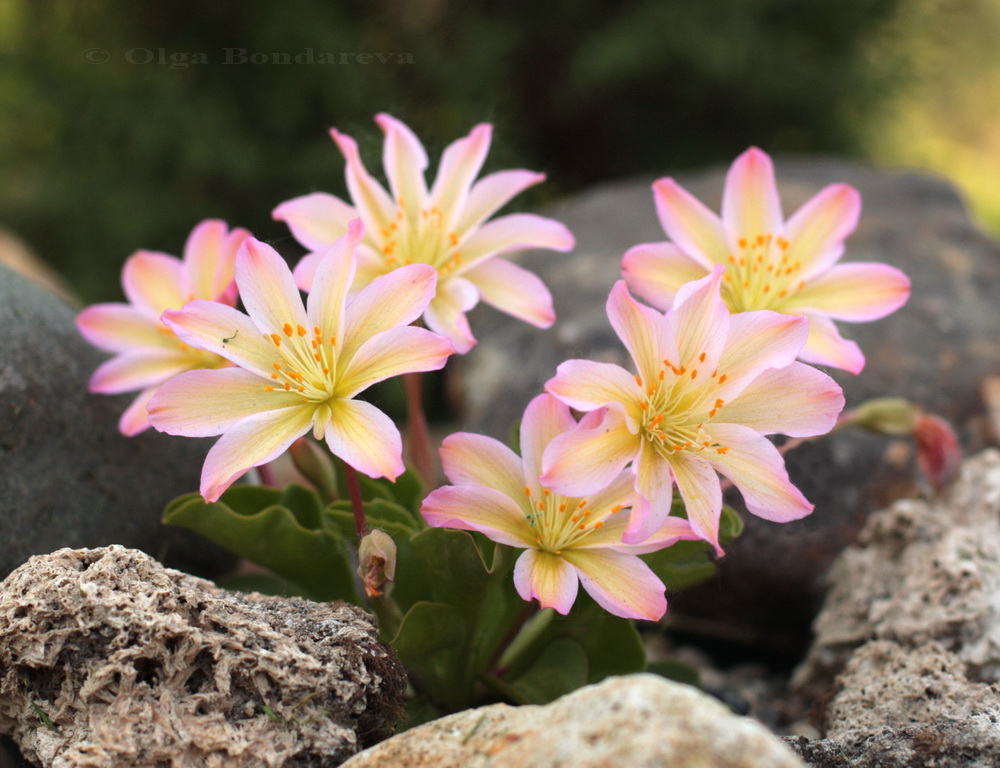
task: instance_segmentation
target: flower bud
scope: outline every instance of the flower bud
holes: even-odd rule
[[[922,413],[921,409],[904,398],[892,397],[873,398],[843,414],[841,418],[842,423],[858,426],[877,433],[896,436],[907,436],[912,434]]]
[[[920,470],[929,481],[935,490],[939,490],[955,476],[961,463],[962,453],[956,434],[949,423],[940,417],[929,414],[922,414],[917,421],[914,431],[917,448],[917,459]]]
[[[365,536],[361,541],[358,553],[359,565],[357,572],[361,578],[367,597],[377,597],[386,593],[394,579],[397,551],[395,543],[389,535],[379,529],[374,529]]]

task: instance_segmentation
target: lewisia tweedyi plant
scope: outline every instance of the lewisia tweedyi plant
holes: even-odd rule
[[[487,220],[514,195],[543,178],[527,171],[501,171],[474,182],[490,144],[490,127],[483,124],[445,150],[433,187],[425,185],[426,154],[416,137],[398,120],[380,114],[388,192],[369,176],[352,139],[332,131],[346,159],[351,203],[318,193],[284,203],[274,212],[312,252],[291,272],[272,247],[211,221],[194,232],[183,263],[145,256],[126,267],[127,305],[96,306],[80,315],[80,328],[97,345],[119,354],[98,372],[119,391],[149,386],[127,415],[130,434],[147,424],[180,436],[221,436],[205,459],[200,493],[179,497],[165,511],[164,521],[195,530],[272,572],[244,586],[324,600],[347,599],[377,613],[383,635],[407,666],[413,691],[410,723],[491,700],[539,704],[604,676],[648,668],[635,620],[657,620],[667,610],[665,592],[706,578],[714,569],[709,557],[740,532],[740,519],[722,504],[720,474],[741,490],[750,512],[779,523],[807,515],[813,507],[789,481],[780,452],[765,436],[780,432],[798,442],[844,424],[842,391],[828,376],[797,360],[818,360],[860,371],[860,351],[838,337],[830,319],[872,319],[901,305],[909,288],[904,276],[877,265],[834,265],[857,216],[857,201],[846,187],[831,187],[783,224],[767,157],[754,149],[733,166],[721,221],[671,182],[657,185],[660,212],[673,243],[638,246],[625,256],[625,272],[633,289],[658,308],[638,304],[622,281],[611,290],[607,314],[635,369],[585,360],[564,361],[525,412],[514,449],[486,436],[458,433],[445,439],[440,454],[450,484],[427,491],[419,475],[402,464],[400,433],[386,414],[359,397],[376,381],[442,368],[450,354],[475,344],[464,313],[480,299],[543,328],[554,322],[551,297],[539,279],[497,255],[535,246],[567,251],[574,241],[562,224],[525,213]],[[287,452],[301,482],[272,487],[233,483],[246,472]],[[183,351],[189,362],[167,381],[144,377],[164,353],[146,354],[145,346]],[[842,282],[853,275],[869,280],[855,297],[847,296]],[[954,450],[931,463],[939,480],[953,462]],[[246,313],[235,308],[237,287]]]
[[[855,230],[862,206],[857,191],[844,184],[830,185],[805,204],[786,222],[783,217],[772,161],[766,153],[752,147],[734,162],[727,175],[720,218],[668,177],[653,184],[657,213],[670,241],[633,246],[623,257],[623,274],[633,292],[662,310],[668,309],[681,285],[709,274],[717,264],[726,267],[721,297],[733,312],[766,309],[809,318],[809,336],[799,355],[801,360],[860,373],[866,360],[856,343],[841,337],[833,321],[860,322],[878,319],[898,310],[909,298],[910,282],[902,272],[886,264],[859,262],[837,264],[844,251],[844,240]]]
[[[552,440],[578,427],[567,406],[549,395],[539,395],[527,406],[520,428],[521,458],[500,442],[482,435],[456,433],[445,439],[441,450],[446,476],[455,484],[434,490],[424,501],[420,512],[431,526],[479,531],[496,542],[524,550],[514,568],[515,585],[522,600],[538,599],[540,606],[568,614],[575,601],[579,582],[601,607],[618,617],[657,620],[667,611],[663,583],[637,555],[657,551],[684,539],[696,538],[686,518],[665,516],[659,529],[640,545],[626,545],[622,540],[634,495],[632,474],[621,472],[585,498],[562,496],[541,484],[542,455]]]
[[[199,368],[213,368],[229,365],[225,358],[181,342],[159,319],[164,311],[179,308],[192,299],[208,299],[231,306],[235,304],[234,264],[237,251],[249,233],[241,229],[228,230],[225,222],[207,219],[194,228],[186,243],[182,260],[168,254],[139,250],[125,262],[121,283],[129,303],[108,303],[91,306],[77,316],[77,326],[89,343],[116,355],[97,369],[90,380],[90,391],[105,394],[141,391],[121,417],[118,427],[123,434],[133,436],[148,428],[147,404],[160,385],[182,371]]]
[[[306,308],[283,259],[267,245],[251,238],[237,255],[236,281],[248,315],[218,302],[195,301],[164,314],[164,320],[183,341],[228,359],[236,367],[188,372],[163,385],[148,406],[150,422],[162,431],[192,437],[223,435],[206,457],[201,484],[202,497],[212,502],[247,469],[269,462],[285,452],[294,440],[311,431],[316,440],[325,439],[332,453],[368,476],[394,479],[404,471],[399,432],[385,413],[355,396],[376,382],[408,372],[440,369],[454,348],[438,334],[407,325],[420,315],[433,294],[436,274],[426,265],[414,265],[373,282],[348,305],[345,299],[355,271],[355,249],[363,231],[360,222],[353,222],[347,234],[331,246],[320,261]]]
[[[315,193],[283,203],[274,210],[274,217],[287,223],[297,240],[315,253],[302,259],[295,272],[301,288],[309,290],[319,252],[343,234],[349,220],[360,216],[365,225],[365,236],[359,247],[358,285],[362,285],[399,267],[419,263],[432,265],[438,273],[438,290],[422,316],[426,326],[450,339],[459,353],[466,353],[476,342],[464,315],[481,300],[504,312],[545,329],[555,321],[550,292],[535,275],[499,256],[536,247],[568,252],[574,245],[573,235],[559,222],[531,214],[512,214],[486,221],[522,190],[543,181],[545,175],[524,170],[502,170],[475,181],[488,152],[493,128],[484,123],[445,149],[435,181],[428,191],[424,175],[429,162],[423,145],[406,125],[386,114],[378,114],[376,121],[385,134],[383,166],[391,188],[387,191],[367,173],[354,140],[333,128],[330,133],[346,160],[346,177],[352,205],[326,193]]]
[[[612,291],[607,304],[609,320],[634,361],[635,375],[614,364],[575,359],[562,363],[545,388],[571,407],[600,416],[555,439],[545,454],[542,482],[557,491],[585,494],[602,486],[632,462],[637,498],[624,540],[637,544],[662,527],[676,482],[693,529],[721,553],[718,534],[722,503],[719,471],[739,488],[751,513],[779,523],[807,516],[814,508],[789,480],[780,452],[762,435],[780,433],[801,438],[829,432],[845,403],[840,387],[825,374],[794,360],[807,338],[806,319],[762,310],[732,315],[718,296],[724,268],[718,266],[709,276],[680,287],[672,310],[664,314],[636,303],[621,280]]]

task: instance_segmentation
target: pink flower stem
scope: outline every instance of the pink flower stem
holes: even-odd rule
[[[433,453],[428,426],[422,403],[422,387],[421,372],[406,373],[402,376],[407,402],[407,441],[409,458],[427,487],[434,487],[434,472]]]
[[[361,541],[367,533],[368,529],[357,471],[348,463],[344,462],[346,478],[354,516],[355,524],[358,535],[359,546]]]

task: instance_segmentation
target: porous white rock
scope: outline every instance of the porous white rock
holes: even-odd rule
[[[406,676],[391,650],[381,643],[369,616],[355,606],[225,592],[208,582],[165,568],[141,552],[113,546],[94,550],[64,550],[30,559],[0,584],[0,734],[12,735],[25,757],[47,768],[268,768],[333,766],[390,732],[402,707]]]
[[[804,764],[760,723],[733,714],[716,700],[691,687],[646,674],[611,678],[578,690],[544,706],[511,707],[501,703],[459,713],[423,725],[396,736],[349,759],[342,768],[574,768],[803,768]]]

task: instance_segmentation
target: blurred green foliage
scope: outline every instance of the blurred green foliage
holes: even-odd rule
[[[85,301],[119,298],[118,273],[123,260],[138,247],[178,253],[195,222],[213,216],[250,229],[289,255],[298,253],[284,226],[270,220],[272,207],[287,198],[317,190],[343,193],[343,162],[325,132],[333,124],[357,138],[373,172],[380,175],[381,135],[370,118],[385,110],[410,123],[434,155],[478,122],[491,120],[498,130],[487,168],[526,167],[548,172],[550,182],[514,203],[525,207],[601,179],[630,174],[663,174],[708,162],[726,162],[752,143],[773,151],[858,151],[866,122],[899,76],[900,62],[882,44],[885,29],[908,0],[554,0],[550,2],[464,0],[292,0],[286,3],[105,0],[4,0],[0,19],[0,220],[64,273]],[[385,61],[319,64],[322,53],[395,53]],[[305,55],[311,48],[314,63],[273,63],[270,54]],[[240,63],[238,50],[268,61]]]

